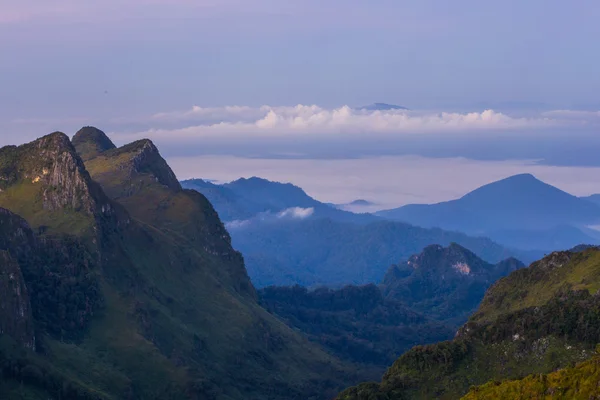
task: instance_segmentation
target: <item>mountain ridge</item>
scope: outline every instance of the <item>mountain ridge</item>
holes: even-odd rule
[[[65,398],[116,399],[124,395],[132,399],[167,399],[171,398],[228,399],[245,397],[260,399],[277,397],[302,398],[329,393],[356,373],[290,329],[259,306],[240,254],[231,248],[230,239],[216,213],[204,196],[171,184],[168,166],[149,141],[88,154],[85,164],[66,135],[57,133],[22,146],[0,148],[1,206],[15,212],[16,208],[34,229],[25,230],[16,225],[0,231],[0,242],[21,267],[30,296],[34,319],[40,331],[35,334],[37,353],[15,351],[16,345],[3,336],[0,341],[0,355],[18,367],[0,385],[1,391],[26,391],[36,399],[50,397],[49,393],[59,393]],[[31,238],[31,251],[21,251],[19,246],[30,243],[11,239],[24,234]],[[41,375],[24,379],[30,369],[44,371]],[[78,143],[95,142],[80,134]]]
[[[421,204],[408,205],[394,209],[381,211],[374,214],[384,218],[403,221],[419,226],[456,230],[470,234],[484,235],[503,244],[514,245],[503,232],[518,232],[524,242],[519,248],[530,250],[557,250],[569,248],[577,244],[583,238],[594,239],[578,231],[572,241],[567,237],[555,242],[561,236],[548,232],[561,226],[569,226],[572,230],[577,231],[600,220],[600,207],[588,201],[580,199],[541,181],[530,174],[519,174],[485,185],[466,194],[458,199],[429,205]],[[540,241],[540,234],[545,235],[545,241]],[[541,243],[544,247],[538,248]]]

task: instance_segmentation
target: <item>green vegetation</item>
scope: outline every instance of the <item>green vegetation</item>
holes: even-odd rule
[[[472,388],[467,395],[461,399],[466,400],[490,399],[505,400],[536,399],[575,400],[586,400],[598,398],[600,394],[600,357],[596,355],[591,359],[573,367],[569,367],[549,374],[540,374],[530,375],[523,379],[503,382],[493,381],[481,386]]]
[[[485,382],[521,379],[531,374],[545,374],[588,359],[592,356],[600,334],[600,297],[596,295],[600,265],[600,249],[589,249],[579,253],[554,253],[528,268],[514,272],[489,289],[479,310],[460,331],[454,341],[415,347],[400,357],[387,372],[380,384],[363,385],[343,391],[338,398],[345,400],[372,399],[420,399],[431,398],[454,399],[465,395],[471,386],[484,385],[482,388],[472,391],[469,398],[531,398],[524,389],[538,381],[536,377],[527,378],[525,387],[515,383],[499,385]],[[577,398],[588,392],[583,381],[573,387],[562,386],[565,376],[560,375],[555,384],[548,383],[549,394],[567,398],[571,394]],[[583,380],[584,371],[596,373],[589,369],[579,367],[578,372]],[[520,396],[510,397],[513,393]]]
[[[400,301],[418,312],[426,314],[433,319],[441,321],[456,327],[465,322],[468,317],[475,311],[490,284],[500,278],[524,266],[521,262],[513,258],[502,261],[494,265],[487,263],[465,248],[455,243],[451,243],[448,247],[433,245],[428,246],[420,253],[409,258],[406,262],[390,267],[383,281],[382,288],[387,298]]]
[[[333,290],[324,288],[311,291],[301,287],[269,287],[259,291],[260,302],[265,308],[282,318],[287,324],[308,334],[310,339],[321,344],[336,355],[359,364],[366,364],[376,368],[379,373],[402,353],[417,344],[432,343],[451,338],[455,332],[442,324],[429,320],[423,316],[412,311],[400,303],[385,299],[376,285],[361,286],[347,286],[338,290]]]
[[[0,224],[0,244],[20,263],[24,278],[29,288],[36,331],[36,353],[25,349],[3,353],[5,362],[21,371],[31,363],[54,377],[51,384],[38,384],[22,378],[22,372],[5,374],[1,389],[15,398],[184,399],[311,399],[330,398],[343,386],[360,379],[351,366],[328,354],[260,307],[253,287],[248,278],[241,255],[232,249],[229,236],[209,202],[199,193],[183,190],[168,177],[174,176],[151,142],[144,141],[119,149],[106,149],[97,145],[84,164],[64,134],[54,134],[27,145],[0,149],[1,205],[13,211],[18,210],[34,230],[15,216],[8,225]],[[27,182],[35,184],[35,197],[14,190]],[[84,228],[63,222],[72,216],[87,221]],[[94,144],[94,140],[79,134],[78,143]],[[59,387],[75,391],[56,392]]]

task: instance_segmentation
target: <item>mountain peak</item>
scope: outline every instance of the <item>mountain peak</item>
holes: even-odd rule
[[[386,297],[400,301],[410,305],[417,311],[431,311],[430,307],[432,299],[436,298],[435,303],[440,302],[435,313],[439,313],[445,319],[464,320],[477,306],[483,297],[487,287],[498,278],[506,275],[523,265],[518,261],[506,261],[493,265],[483,260],[469,250],[455,243],[451,243],[447,248],[437,244],[425,247],[420,254],[413,255],[407,261],[391,267],[386,274],[382,283],[382,287]]]
[[[504,181],[509,182],[530,182],[528,183],[535,182],[544,183],[533,175],[534,174],[528,173],[521,173],[523,174],[518,174],[510,176],[504,179],[499,181],[500,182]]]
[[[408,108],[401,106],[391,104],[383,103],[374,103],[369,105],[356,108],[359,110],[376,111],[404,110],[408,110]]]
[[[107,199],[91,179],[68,136],[61,132],[55,132],[34,141],[17,147],[11,146],[0,149],[0,206],[5,207],[26,218],[32,226],[49,228],[58,232],[68,228],[79,227],[82,231],[90,229],[96,214],[108,212]],[[62,211],[59,213],[51,213],[55,211]]]
[[[445,269],[449,266],[455,269],[457,265],[467,264],[466,263],[471,260],[476,260],[483,263],[478,257],[469,250],[456,243],[452,242],[447,248],[437,244],[430,245],[424,248],[420,254],[414,255],[407,261],[407,264],[413,268],[440,268]],[[471,270],[467,265],[468,273],[460,272],[467,275],[471,273]]]
[[[157,182],[175,191],[180,191],[182,188],[173,171],[162,157],[159,151],[152,141],[148,139],[141,139],[116,149],[109,150],[104,154],[108,157],[123,164],[117,169],[128,170],[132,173],[151,174]],[[122,159],[118,156],[124,156]]]
[[[82,159],[87,160],[96,156],[106,151],[117,148],[114,144],[104,132],[94,127],[86,126],[79,130],[73,137],[72,142]]]

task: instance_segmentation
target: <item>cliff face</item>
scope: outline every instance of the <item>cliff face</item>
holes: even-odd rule
[[[112,213],[112,208],[108,199],[91,179],[68,137],[62,133],[57,132],[43,137],[31,143],[17,147],[9,146],[0,149],[0,206],[5,207],[26,218],[33,227],[58,232],[80,232],[93,230],[96,216]],[[22,197],[28,197],[29,201],[23,202]]]
[[[35,340],[30,301],[27,289],[18,262],[6,251],[0,250],[0,334],[6,334],[10,336],[18,342],[30,349],[35,350]]]

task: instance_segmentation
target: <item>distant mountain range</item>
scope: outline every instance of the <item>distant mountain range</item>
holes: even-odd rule
[[[316,218],[329,218],[336,221],[366,223],[379,220],[379,218],[369,214],[358,214],[342,210],[325,203],[320,202],[309,196],[300,188],[292,184],[275,182],[256,177],[242,178],[226,184],[219,185],[200,179],[193,179],[180,182],[184,188],[196,190],[205,195],[217,210],[221,218],[227,222],[249,220],[256,217],[278,214],[287,210],[299,208],[306,209],[312,209],[310,215]]]
[[[413,204],[394,209],[377,212],[376,215],[387,219],[401,221],[423,227],[436,227],[464,232],[468,234],[486,236],[505,245],[529,250],[533,249],[544,250],[567,249],[579,243],[599,242],[586,227],[600,222],[600,206],[593,201],[597,197],[585,198],[578,198],[543,182],[529,174],[520,174],[481,187],[467,194],[459,199],[435,204]]]
[[[395,221],[385,221],[381,218],[370,214],[358,214],[341,210],[330,204],[321,203],[309,196],[300,188],[291,184],[284,184],[254,177],[247,179],[243,178],[227,184],[218,185],[199,179],[182,181],[182,187],[199,191],[208,198],[224,221],[232,237],[234,247],[243,253],[248,271],[253,283],[258,287],[273,285],[339,286],[346,284],[364,284],[380,282],[389,266],[406,259],[432,243],[447,245],[453,242],[461,244],[488,262],[495,263],[513,255],[525,261],[531,261],[544,253],[534,252],[512,251],[483,237],[471,237],[460,232],[418,227]]]
[[[468,248],[487,261],[495,263],[512,256],[528,260],[535,259],[535,255],[513,252],[485,238],[473,237],[457,232],[422,228],[398,222],[384,221],[361,225],[321,218],[308,218],[303,220],[271,221],[258,221],[238,227],[229,226],[234,247],[243,253],[248,271],[254,285],[261,287],[272,285],[337,286],[348,284],[363,284],[380,282],[389,266],[406,259],[432,243],[447,245],[455,241]]]
[[[383,103],[376,103],[365,106],[355,108],[358,110],[377,111],[403,110],[409,110],[408,108],[401,106]]]

